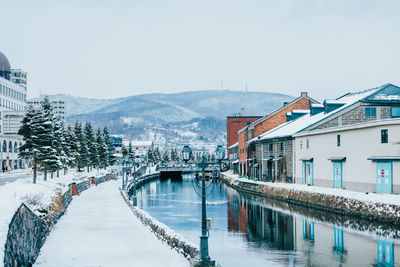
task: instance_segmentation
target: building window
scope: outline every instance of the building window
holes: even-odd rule
[[[14,153],[17,153],[18,151],[17,142],[15,142],[14,145]]]
[[[373,118],[371,117],[375,118],[376,116],[376,107],[365,107],[365,117],[369,117]]]
[[[284,149],[284,144],[282,141],[280,144],[280,150],[283,151]]]
[[[6,147],[7,145],[5,139],[3,142],[2,148],[2,152],[7,152]]]
[[[340,136],[341,135],[337,135],[337,145],[339,148],[341,144],[340,141],[341,143]]]
[[[400,117],[400,107],[392,107],[391,110],[391,117]]]
[[[306,142],[306,147],[308,150],[309,146],[309,139],[307,139]]]
[[[9,151],[11,154],[12,150],[12,143],[13,142],[9,141]]]
[[[273,150],[273,145],[271,142],[268,146],[270,152],[274,151]]]
[[[388,143],[388,130],[386,129],[382,130],[381,131],[381,143]]]

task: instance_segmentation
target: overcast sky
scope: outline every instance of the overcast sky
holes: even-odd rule
[[[370,88],[390,82],[400,86],[400,1],[333,0],[275,0],[196,0],[108,0],[48,0],[5,1],[0,0],[0,49],[8,58],[13,68],[21,68],[28,71],[28,97],[36,96],[41,93],[64,93],[80,96],[98,98],[110,98],[155,92],[175,92],[208,89],[221,89],[221,79],[225,89],[244,90],[246,82],[250,91],[262,91],[277,92],[297,96],[300,91],[307,91],[315,99],[334,98],[346,92]]]

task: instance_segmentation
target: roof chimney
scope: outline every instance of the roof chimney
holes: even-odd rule
[[[244,116],[245,114],[245,109],[243,108],[241,108],[241,116]]]
[[[308,93],[307,95],[307,92],[301,92],[301,97],[307,97]]]

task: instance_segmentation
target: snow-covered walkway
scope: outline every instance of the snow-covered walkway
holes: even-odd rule
[[[50,234],[45,243],[36,262],[35,266],[131,266],[145,267],[152,266],[190,266],[185,258],[157,239],[133,214],[122,198],[118,190],[119,182],[111,181],[99,185],[84,192],[79,197],[75,197],[65,214],[56,225],[54,230]]]

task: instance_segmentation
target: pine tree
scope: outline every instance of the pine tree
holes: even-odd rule
[[[108,130],[106,126],[105,126],[103,130],[103,138],[107,148],[107,166],[110,166],[114,164],[116,159],[115,160],[113,145],[111,137]]]
[[[32,107],[34,106],[29,106],[21,122],[22,124],[17,134],[23,136],[23,145],[19,148],[18,157],[22,159],[28,160],[32,159],[33,177],[33,183],[36,183],[37,178],[36,157],[36,153],[33,142],[32,137],[33,130],[32,121],[37,115],[37,111]]]
[[[64,137],[64,125],[60,117],[54,114],[52,115],[53,129],[53,148],[56,150],[56,154],[58,158],[58,166],[53,170],[57,171],[57,177],[59,177],[59,170],[61,170],[66,164],[67,157],[65,153],[64,146],[65,148],[64,142],[65,144]]]
[[[81,122],[77,121],[76,122],[74,128],[74,132],[78,147],[78,151],[76,161],[78,172],[82,170],[81,169],[86,167],[87,165],[88,167],[88,151],[87,149],[85,137],[82,131],[82,126]]]
[[[85,127],[85,137],[88,149],[89,155],[88,159],[89,159],[88,165],[92,167],[98,167],[99,163],[97,148],[96,146],[95,139],[92,127],[90,122],[86,122]]]
[[[52,109],[48,98],[46,97],[41,103],[40,112],[32,119],[33,131],[32,140],[37,150],[36,157],[37,160],[40,164],[40,169],[44,171],[44,180],[47,180],[47,172],[53,172],[60,168],[61,163],[57,155],[57,151],[54,147],[54,134],[53,123],[52,119],[53,115]]]
[[[78,146],[72,129],[70,125],[68,125],[67,129],[64,130],[64,150],[67,157],[65,163],[64,169],[65,171],[68,167],[72,168],[76,166],[76,161],[78,150]]]
[[[158,163],[161,161],[161,154],[159,150],[159,147],[157,146],[154,152],[154,158],[157,164]]]
[[[168,150],[165,150],[163,156],[163,160],[162,158],[163,162],[169,162],[170,160]]]
[[[129,154],[129,152],[127,148],[123,145],[122,144],[121,151],[123,158]]]
[[[96,145],[98,153],[99,161],[99,167],[104,168],[106,168],[108,164],[107,146],[106,145],[103,138],[103,135],[100,128],[98,128],[96,134]]]

